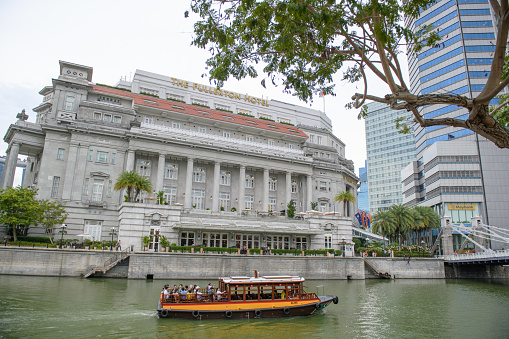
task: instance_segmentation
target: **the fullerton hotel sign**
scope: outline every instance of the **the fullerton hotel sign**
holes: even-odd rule
[[[238,93],[203,85],[182,80],[176,78],[172,78],[172,85],[175,86],[182,87],[187,89],[191,88],[191,89],[210,94],[219,96],[223,96],[227,97],[231,99],[242,100],[249,103],[269,107],[268,100],[255,97],[251,96],[247,94],[243,95]]]

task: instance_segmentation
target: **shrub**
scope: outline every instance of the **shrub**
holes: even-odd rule
[[[44,243],[51,243],[50,239],[47,237],[42,237],[24,236],[17,236],[18,240],[25,242],[29,242]],[[57,239],[54,239],[54,243],[56,240]]]
[[[149,93],[144,92],[140,92],[141,95],[152,96],[150,97],[160,98],[158,97],[160,96],[156,95]]]

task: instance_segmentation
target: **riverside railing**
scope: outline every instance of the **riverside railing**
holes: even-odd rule
[[[444,260],[449,261],[460,261],[472,259],[487,259],[492,258],[509,257],[509,250],[503,250],[501,251],[490,251],[474,253],[459,254],[442,256]]]

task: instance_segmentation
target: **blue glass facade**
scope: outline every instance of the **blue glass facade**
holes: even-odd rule
[[[367,163],[367,159],[365,162],[365,167],[363,167],[359,168],[359,177],[360,185],[359,189],[357,193],[358,209],[361,211],[365,212],[369,212],[369,199],[368,190]]]

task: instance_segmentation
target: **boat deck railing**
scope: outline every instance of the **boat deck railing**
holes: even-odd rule
[[[196,294],[192,293],[182,294],[171,294],[165,295],[161,291],[161,302],[164,303],[180,304],[191,303],[199,303],[222,302],[228,302],[228,294],[223,294],[218,295],[215,293],[201,293]],[[272,294],[260,294],[260,300],[257,294],[252,294],[246,295],[246,301],[271,300],[279,300],[283,299],[292,300],[297,300],[318,299],[317,293],[302,293],[301,296],[297,295],[293,297],[281,298],[281,294],[276,294],[274,299],[272,298]],[[233,294],[230,301],[243,301],[243,295],[237,295]]]

